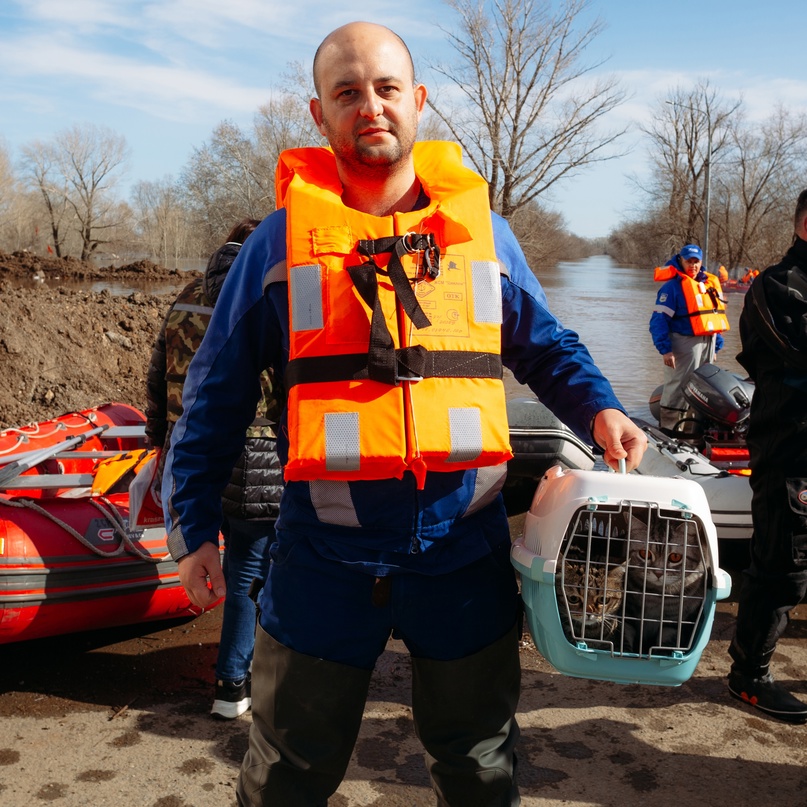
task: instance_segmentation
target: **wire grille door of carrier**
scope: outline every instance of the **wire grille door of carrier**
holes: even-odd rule
[[[562,543],[555,577],[558,606],[565,636],[574,646],[610,651],[614,656],[679,657],[691,650],[704,614],[708,582],[707,567],[708,552],[704,527],[693,513],[661,509],[655,504],[624,503],[619,505],[591,505],[576,512]]]

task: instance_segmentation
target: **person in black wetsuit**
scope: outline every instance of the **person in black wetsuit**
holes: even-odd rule
[[[772,678],[769,667],[778,640],[788,624],[790,612],[807,594],[807,190],[802,191],[796,205],[794,243],[780,263],[766,269],[748,290],[740,322],[742,349],[737,358],[757,385],[752,401],[748,436],[751,464],[753,534],[751,542],[751,562],[743,577],[735,635],[728,650],[733,661],[727,682],[731,695],[778,719],[793,723],[807,723],[807,706]]]

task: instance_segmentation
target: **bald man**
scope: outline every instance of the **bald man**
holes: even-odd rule
[[[331,149],[295,149],[280,156],[277,184],[279,208],[251,235],[230,272],[205,338],[191,367],[163,481],[169,546],[192,602],[207,608],[225,593],[216,547],[220,495],[257,401],[259,371],[270,365],[288,386],[288,401],[278,442],[286,480],[268,579],[261,593],[252,682],[252,729],[237,788],[239,805],[324,806],[342,781],[359,731],[372,671],[390,636],[403,640],[412,657],[412,713],[439,805],[515,805],[520,802],[515,780],[516,709],[519,695],[519,600],[501,491],[509,448],[501,368],[506,365],[582,438],[601,447],[607,464],[637,466],[646,444],[576,334],[558,324],[506,221],[490,211],[485,180],[463,166],[455,144],[414,142],[428,92],[415,78],[410,53],[399,36],[381,26],[357,21],[327,35],[315,55],[312,117]]]

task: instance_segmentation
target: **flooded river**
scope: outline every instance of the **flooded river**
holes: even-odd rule
[[[653,280],[652,268],[628,268],[620,266],[607,256],[594,256],[581,261],[560,263],[555,268],[539,271],[538,277],[546,293],[551,310],[565,326],[577,332],[598,365],[609,380],[629,414],[652,421],[647,402],[650,395],[663,379],[663,363],[653,344],[648,327],[659,284]],[[738,322],[744,298],[742,293],[729,293],[727,297],[731,330],[724,335],[725,344],[717,358],[717,364],[727,370],[745,375],[744,371],[735,358],[740,348]],[[507,394],[512,397],[523,389],[510,377]]]

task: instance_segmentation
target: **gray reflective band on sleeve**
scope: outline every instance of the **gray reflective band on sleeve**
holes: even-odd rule
[[[446,462],[467,462],[475,459],[482,453],[482,442],[481,411],[476,408],[448,408],[451,451]]]
[[[359,416],[358,412],[348,412],[346,413],[326,413],[324,417],[326,466],[326,471],[356,471],[360,469]]]
[[[474,320],[478,323],[502,324],[502,310],[500,268],[498,262],[488,261],[472,261],[471,267],[474,301]]]
[[[270,268],[264,277],[262,288],[264,292],[270,284],[280,282],[285,282],[288,280],[287,269],[287,263],[285,259],[277,263]]]
[[[345,481],[316,480],[309,483],[310,496],[318,518],[320,522],[353,527],[361,526],[352,501],[349,483]]]
[[[295,332],[320,329],[323,327],[322,288],[322,271],[319,265],[292,266],[289,273],[291,304],[291,330]]]
[[[487,466],[476,469],[476,480],[472,500],[463,514],[464,518],[477,512],[493,502],[504,485],[507,474],[507,462],[494,466]]]
[[[186,303],[177,303],[171,309],[175,311],[182,311],[207,315],[212,315],[213,311],[212,307]]]

